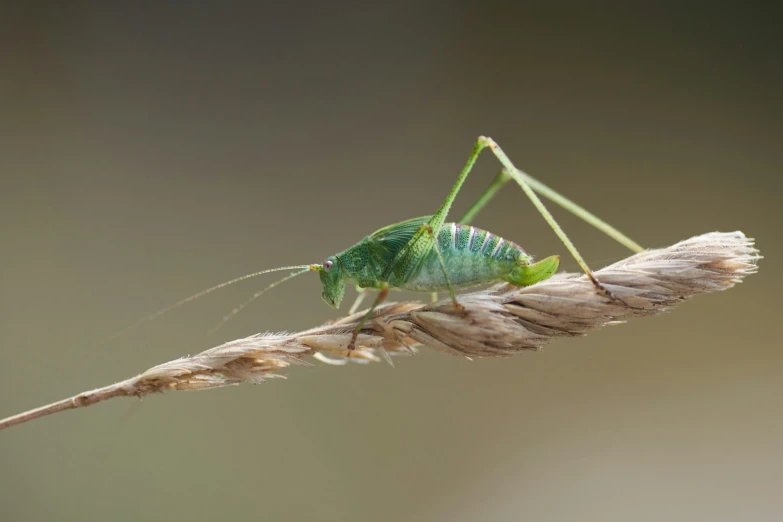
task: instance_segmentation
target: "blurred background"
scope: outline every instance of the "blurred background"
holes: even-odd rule
[[[759,273],[728,292],[700,297],[667,314],[556,342],[542,352],[500,360],[464,360],[426,350],[395,365],[292,367],[286,381],[107,403],[38,420],[0,433],[0,520],[378,520],[770,521],[783,519],[783,439],[781,313],[783,83],[781,18],[762,3],[664,5],[660,3],[484,2],[238,6],[187,3],[103,2],[6,7],[0,33],[0,416],[9,415],[134,375],[158,363],[256,332],[304,329],[339,316],[321,301],[318,277],[304,276],[268,294],[210,338],[205,333],[225,312],[273,279],[255,280],[219,292],[110,342],[93,342],[197,290],[258,269],[320,261],[383,225],[434,211],[441,204],[479,133],[495,137],[518,166],[602,216],[647,247],[664,246],[703,232],[743,230],[766,255]],[[520,244],[537,257],[562,253],[566,270],[578,268],[521,192],[509,185],[475,223]],[[624,248],[557,208],[563,226],[595,269],[628,255]],[[466,209],[498,169],[494,157],[483,155],[455,205],[453,218]]]

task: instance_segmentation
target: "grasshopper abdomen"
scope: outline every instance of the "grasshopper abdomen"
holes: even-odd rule
[[[455,287],[471,286],[509,278],[519,267],[528,265],[531,259],[520,246],[485,230],[476,227],[454,223],[445,223],[437,239],[439,249],[444,261],[450,282]],[[425,256],[417,270],[405,281],[401,281],[397,286],[406,290],[431,292],[448,289],[448,284],[434,248]]]

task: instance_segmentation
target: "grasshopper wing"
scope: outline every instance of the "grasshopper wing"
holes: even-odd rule
[[[379,279],[390,283],[394,286],[398,286],[408,278],[410,271],[415,270],[418,263],[410,263],[408,259],[413,252],[407,248],[423,224],[427,224],[432,216],[425,216],[407,220],[382,228],[369,236],[367,244],[371,262]]]
[[[387,263],[393,260],[396,256],[420,228],[424,224],[428,222],[431,216],[424,216],[403,221],[380,229],[369,236],[374,256],[386,258]]]

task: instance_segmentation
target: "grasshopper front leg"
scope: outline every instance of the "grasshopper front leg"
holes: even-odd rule
[[[373,314],[376,308],[385,300],[388,295],[390,287],[388,283],[383,283],[380,287],[380,291],[372,305],[362,318],[358,324],[354,329],[348,345],[348,356],[349,358],[351,353],[355,348],[355,344],[359,334],[367,321]]]
[[[365,288],[361,288],[357,286],[357,297],[348,312],[348,316],[352,315],[357,312],[367,294],[369,290]]]

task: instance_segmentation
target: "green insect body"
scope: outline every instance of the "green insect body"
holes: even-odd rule
[[[417,231],[433,217],[427,216],[405,221],[379,230],[348,249],[327,259],[321,272],[321,278],[324,288],[322,296],[327,303],[334,307],[339,307],[347,281],[361,288],[379,288],[386,283],[392,288],[422,292],[435,292],[449,289],[449,282],[453,288],[462,288],[502,280],[518,286],[526,286],[547,278],[557,270],[559,257],[553,256],[539,263],[532,264],[532,259],[519,245],[477,227],[455,223],[444,223],[436,242],[429,252],[410,263],[396,265],[392,262]],[[439,251],[447,270],[444,271],[438,257]]]
[[[456,310],[469,313],[458,301],[454,289],[502,280],[517,286],[527,286],[549,278],[559,267],[559,256],[550,256],[536,263],[516,244],[469,224],[504,184],[513,179],[520,187],[565,246],[601,295],[619,302],[595,277],[573,244],[538,197],[537,193],[569,211],[613,238],[634,252],[641,252],[643,248],[613,227],[532,177],[516,168],[498,145],[491,138],[479,137],[456,182],[436,213],[430,216],[411,219],[382,228],[351,247],[319,264],[290,266],[260,271],[225,282],[193,295],[144,318],[130,328],[213,291],[249,278],[276,271],[298,270],[257,292],[222,319],[213,331],[269,289],[309,271],[319,271],[323,289],[322,298],[336,309],[343,299],[346,283],[351,282],[361,289],[374,288],[379,290],[376,299],[355,328],[347,347],[349,356],[365,323],[384,300],[391,288],[427,292],[448,290]],[[465,215],[453,223],[445,223],[450,208],[483,148],[489,148],[504,167]],[[351,309],[356,311],[364,295],[363,291]]]

